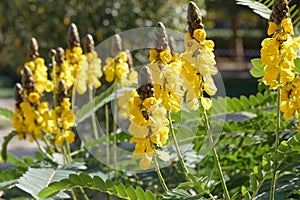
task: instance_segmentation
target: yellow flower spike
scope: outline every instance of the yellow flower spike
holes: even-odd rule
[[[273,22],[269,22],[269,24],[268,28],[267,33],[269,36],[274,34],[277,30],[278,29],[278,25],[277,24]]]
[[[196,29],[195,31],[194,29],[193,36],[198,42],[203,42],[206,38],[206,33],[204,29]]]
[[[29,102],[33,103],[37,103],[40,99],[40,95],[36,92],[31,92],[28,97]]]

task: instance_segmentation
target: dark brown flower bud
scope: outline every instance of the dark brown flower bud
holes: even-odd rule
[[[130,52],[130,50],[126,49],[127,59],[127,63],[129,67],[130,70],[134,69],[133,68],[133,60],[132,56]]]
[[[22,85],[23,87],[26,92],[26,94],[30,94],[29,93],[34,91],[34,83],[33,74],[29,67],[28,66],[24,66],[23,68],[22,81]]]
[[[138,86],[139,86],[136,90],[141,99],[143,100],[150,97],[154,97],[154,85],[151,72],[147,66],[143,66],[140,70],[139,72],[138,81]]]
[[[20,105],[23,101],[23,88],[21,84],[20,83],[16,83],[14,93],[14,98],[16,102],[15,106],[16,104],[16,107],[20,108],[19,107]]]
[[[116,56],[121,50],[122,52],[122,42],[121,38],[119,34],[115,34],[112,39],[112,47],[111,52],[113,56]]]
[[[55,49],[51,49],[49,53],[49,56],[51,59],[56,56],[56,50]]]
[[[204,27],[204,25],[202,23],[202,19],[201,15],[200,10],[197,6],[193,1],[191,1],[188,6],[187,18],[188,22],[188,30],[192,37],[193,35],[194,30],[199,29],[203,29]]]
[[[65,80],[64,81],[63,79],[59,81],[58,88],[57,97],[57,101],[58,105],[61,105],[63,101],[64,98],[68,97],[67,89],[66,85]]]
[[[62,47],[58,47],[56,53],[57,51],[55,58],[55,60],[58,66],[60,66],[65,60],[65,52],[63,48]]]
[[[270,21],[276,23],[276,24],[280,24],[282,20],[288,18],[289,16],[289,9],[287,0],[275,0],[273,4],[272,11],[270,18]]]
[[[87,34],[85,40],[85,45],[84,47],[85,53],[89,53],[94,51],[95,43],[94,45],[94,40],[91,34]]]
[[[158,52],[163,51],[169,48],[168,44],[168,40],[165,26],[164,25],[162,22],[158,22],[154,30],[154,47]]]
[[[69,49],[73,49],[73,47],[80,47],[80,40],[79,33],[77,27],[74,23],[72,23],[69,28],[68,33],[68,45]]]
[[[38,47],[39,49],[38,43],[36,39],[37,38],[32,37],[30,42],[29,49],[29,56],[31,60],[33,60],[39,57]]]

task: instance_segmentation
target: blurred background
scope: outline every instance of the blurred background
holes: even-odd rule
[[[67,32],[69,24],[73,22],[78,26],[81,38],[88,33],[92,34],[97,44],[116,33],[139,27],[153,27],[158,21],[162,21],[166,27],[184,33],[187,29],[186,17],[188,1],[169,0],[163,1],[156,0],[152,1],[144,0],[119,1],[113,0],[109,1],[99,0],[63,0],[59,1],[53,0],[1,0],[0,5],[0,98],[12,97],[13,93],[12,89],[15,82],[19,80],[18,70],[28,58],[28,44],[31,37],[36,37],[39,43],[40,55],[49,62],[48,53],[51,48],[67,47]],[[207,37],[214,40],[216,45],[215,50],[217,66],[221,73],[225,86],[227,95],[236,96],[243,94],[248,95],[256,92],[257,88],[256,80],[250,77],[248,71],[251,66],[249,62],[251,59],[259,56],[260,43],[266,36],[267,20],[253,13],[248,7],[236,5],[234,0],[196,0],[195,2],[201,9],[204,24],[207,31]],[[294,0],[295,3],[300,4],[299,0]]]

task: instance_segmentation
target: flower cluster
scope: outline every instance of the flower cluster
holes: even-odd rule
[[[284,85],[290,82],[292,82],[295,77],[293,71],[295,67],[294,60],[297,56],[297,50],[299,47],[299,43],[292,38],[293,34],[293,27],[290,18],[284,18],[279,25],[274,22],[269,22],[268,34],[273,36],[271,38],[267,38],[262,41],[262,45],[261,54],[262,64],[265,64],[263,82],[271,88],[269,89],[278,89],[282,83]]]
[[[136,91],[133,91],[131,97],[129,101],[129,111],[130,119],[131,123],[128,130],[133,136],[130,141],[130,143],[135,143],[135,149],[133,153],[133,158],[140,159],[140,168],[144,170],[149,169],[150,165],[151,165],[154,154],[156,154],[163,160],[169,160],[169,157],[167,153],[160,151],[155,148],[159,147],[163,147],[168,139],[169,127],[168,129],[169,122],[167,118],[165,117],[166,113],[166,109],[158,106],[158,102],[154,96],[153,83],[149,83],[140,86]],[[139,73],[149,77],[152,75],[148,68],[145,66],[140,70],[144,73]],[[139,79],[143,76],[139,76]]]
[[[154,88],[155,98],[160,102],[164,108],[171,112],[176,112],[180,111],[183,99],[184,93],[182,87],[183,80],[180,74],[181,66],[181,62],[178,58],[177,54],[172,55],[168,45],[166,32],[163,23],[159,22],[156,27],[154,31],[154,42],[156,49],[151,49],[149,58],[150,64],[147,65],[150,70],[153,78],[154,84]]]
[[[187,92],[186,97],[187,104],[189,109],[194,110],[198,109],[200,101],[204,109],[206,110],[210,109],[212,104],[210,99],[204,96],[204,92],[211,96],[215,94],[217,90],[213,80],[212,75],[217,74],[217,70],[215,66],[216,63],[215,58],[213,51],[214,47],[214,42],[211,40],[206,40],[206,33],[201,22],[201,18],[200,14],[199,9],[194,3],[190,3],[188,9],[189,15],[196,15],[188,20],[193,20],[197,19],[196,22],[190,21],[189,24],[193,24],[189,28],[190,31],[186,33],[184,39],[184,43],[185,51],[180,57],[182,61],[182,65],[181,76],[185,78],[184,88]]]
[[[101,64],[101,60],[98,56],[97,52],[94,49],[94,41],[91,35],[89,33],[86,38],[87,38],[85,53],[86,54],[84,54],[86,58],[77,74],[77,78],[75,82],[75,87],[78,93],[81,94],[85,94],[88,85],[89,89],[95,88],[99,88],[101,86],[101,82],[99,80],[102,76]]]
[[[271,18],[269,22],[268,34],[272,38],[267,38],[262,41],[261,57],[262,63],[264,66],[264,74],[262,81],[272,90],[281,90],[280,109],[283,113],[283,118],[290,120],[294,114],[298,120],[300,118],[299,113],[300,105],[299,107],[300,89],[299,76],[294,72],[295,66],[294,60],[297,58],[297,51],[300,47],[300,38],[293,38],[294,33],[291,18],[289,18],[287,2],[274,2]]]
[[[75,123],[75,117],[73,113],[68,92],[74,86],[78,93],[84,93],[88,84],[88,88],[99,87],[101,84],[98,79],[102,76],[101,67],[101,61],[93,48],[93,42],[91,36],[87,36],[90,41],[85,54],[83,54],[77,28],[75,24],[71,24],[69,31],[69,47],[65,52],[63,48],[58,48],[57,51],[51,49],[52,69],[50,74],[51,80],[48,79],[48,68],[45,64],[43,58],[39,57],[37,41],[33,38],[30,45],[30,61],[26,62],[22,70],[22,84],[16,84],[15,95],[16,105],[13,120],[13,126],[19,134],[19,139],[24,139],[28,135],[31,142],[37,139],[48,140],[55,146],[60,146],[65,143],[71,143],[75,140],[75,135],[72,129]],[[53,98],[52,109],[49,104],[46,97],[44,97],[46,92],[53,92]],[[81,78],[75,79],[78,74]]]
[[[103,69],[105,76],[105,80],[108,82],[113,82],[117,83],[121,86],[129,86],[137,81],[137,72],[133,69],[132,68],[132,63],[130,52],[122,51],[121,39],[119,35],[115,35],[113,38],[112,48],[112,52],[114,56],[115,57],[108,57],[104,60],[106,64]]]

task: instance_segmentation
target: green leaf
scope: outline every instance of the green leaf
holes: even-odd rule
[[[257,14],[266,19],[270,19],[269,18],[271,14],[271,11],[265,4],[251,0],[236,0],[236,4],[247,6],[253,10],[253,12]]]
[[[79,178],[80,176],[80,179],[84,184],[85,185],[89,187],[91,187],[93,184],[93,180],[88,174],[84,173],[80,173]]]
[[[253,68],[250,70],[250,74],[255,78],[259,78],[263,76],[264,76],[264,71],[261,70],[257,68]]]
[[[3,116],[7,118],[8,119],[12,120],[13,119],[13,115],[14,115],[13,111],[9,110],[10,109],[2,108],[0,106],[0,116]]]
[[[136,188],[136,193],[139,200],[145,200],[146,198],[146,196],[143,190],[144,189],[142,189],[139,187]]]
[[[122,183],[116,186],[116,190],[120,197],[127,197],[126,189],[124,185]]]
[[[104,191],[108,190],[107,189],[106,185],[103,179],[102,180],[99,176],[95,176],[93,177],[94,187],[95,185],[97,189]]]
[[[1,159],[2,161],[6,161],[7,159],[7,146],[10,141],[17,135],[19,134],[15,131],[12,131],[12,132],[8,134],[8,135],[4,137],[4,142],[2,143],[1,156],[2,158]]]
[[[296,58],[295,60],[294,58],[295,67],[294,71],[298,73],[300,73],[300,58]]]
[[[22,177],[18,179],[18,183],[16,186],[22,190],[32,195],[33,197],[38,199],[38,195],[41,190],[47,186],[52,182],[61,180],[68,177],[69,174],[74,173],[74,171],[57,169],[49,168],[29,168],[28,170]],[[53,187],[52,185],[52,190],[48,189],[44,189],[46,190],[42,192],[42,194],[47,193],[51,193],[52,195],[56,194],[58,189],[58,185],[62,187],[66,187],[61,184],[56,183]],[[63,198],[67,198],[70,196],[63,192],[59,192],[56,196],[56,197]],[[57,191],[52,191],[54,189]]]
[[[262,71],[264,70],[264,64],[263,66],[262,62],[260,58],[254,58],[256,59],[252,59],[251,62],[254,67]]]
[[[145,194],[146,198],[146,200],[156,200],[155,195],[154,197],[153,193],[148,190],[147,190]]]
[[[126,187],[126,192],[128,196],[130,199],[131,200],[137,200],[138,198],[134,189],[131,185],[127,188]]]

